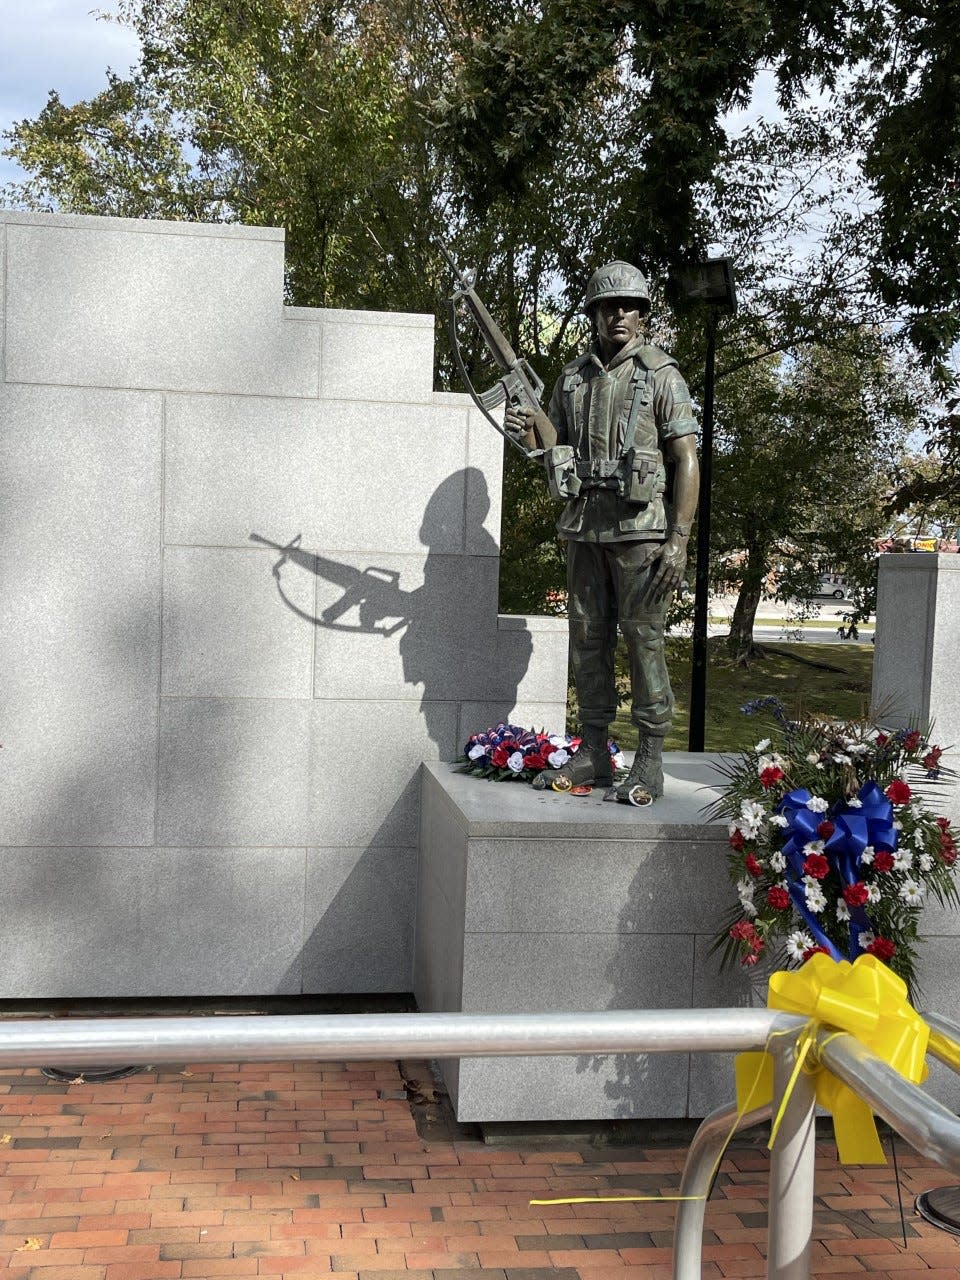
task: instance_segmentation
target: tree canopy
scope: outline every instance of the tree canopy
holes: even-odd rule
[[[438,311],[450,279],[437,242],[449,238],[514,345],[549,383],[587,337],[580,305],[585,278],[604,259],[625,256],[659,277],[650,334],[675,354],[698,393],[705,330],[700,316],[671,310],[661,287],[665,273],[719,241],[734,259],[741,307],[719,324],[717,508],[731,516],[716,527],[720,547],[777,546],[798,527],[819,538],[817,556],[864,545],[867,515],[878,531],[885,517],[875,498],[884,466],[889,506],[890,437],[916,421],[922,400],[947,473],[957,460],[958,414],[934,410],[919,365],[944,373],[943,356],[960,331],[960,200],[955,22],[960,1],[670,0],[125,0],[117,13],[141,38],[141,58],[126,77],[112,73],[92,100],[68,105],[53,91],[38,118],[19,122],[8,136],[8,151],[29,174],[6,198],[29,207],[125,216],[239,221],[285,227],[287,301],[301,305]],[[536,611],[564,583],[552,509],[537,469],[508,454],[503,525],[502,604],[513,611]],[[734,131],[724,113],[747,101],[759,67],[772,69],[783,114]],[[866,499],[847,523],[821,493],[826,468]],[[437,385],[456,386],[442,331],[438,327]],[[467,341],[466,364],[482,386],[486,376],[482,347]],[[943,483],[928,470],[903,472],[903,485]],[[793,486],[780,488],[788,456]]]

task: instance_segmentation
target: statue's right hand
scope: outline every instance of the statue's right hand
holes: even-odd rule
[[[556,436],[549,419],[542,409],[537,409],[527,406],[519,406],[508,403],[505,408],[504,429],[525,447],[531,450],[547,446],[556,441],[549,438]]]

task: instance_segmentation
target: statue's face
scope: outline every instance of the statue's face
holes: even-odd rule
[[[595,314],[598,336],[604,346],[615,351],[624,348],[635,340],[640,330],[641,315],[635,299],[621,298],[601,299],[596,305]]]

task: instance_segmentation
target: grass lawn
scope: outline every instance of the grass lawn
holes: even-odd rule
[[[704,743],[708,751],[736,751],[751,747],[765,734],[757,720],[743,715],[739,707],[755,698],[776,694],[790,712],[803,711],[825,713],[841,719],[857,718],[869,710],[874,646],[862,643],[836,644],[766,644],[767,657],[755,660],[749,667],[736,667],[727,656],[724,636],[708,640],[707,703]],[[687,638],[668,638],[668,661],[676,702],[674,729],[666,741],[667,749],[686,750],[688,742],[691,657],[691,641]],[[636,731],[629,719],[629,695],[628,691],[611,733],[626,750],[636,745]],[[622,645],[618,657],[618,681],[628,690]]]

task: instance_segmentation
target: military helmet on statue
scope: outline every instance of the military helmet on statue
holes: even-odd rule
[[[597,302],[607,298],[621,298],[635,300],[639,303],[638,310],[643,314],[650,310],[650,295],[647,280],[639,269],[628,263],[618,259],[604,265],[594,272],[588,283],[583,308],[584,313],[590,315],[592,309]]]

